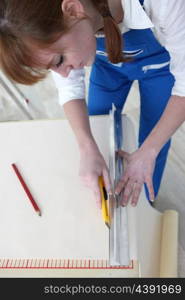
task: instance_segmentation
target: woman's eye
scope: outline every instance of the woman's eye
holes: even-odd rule
[[[64,60],[63,56],[60,56],[60,60],[59,61],[56,65],[57,68],[59,68],[61,64],[62,64]]]

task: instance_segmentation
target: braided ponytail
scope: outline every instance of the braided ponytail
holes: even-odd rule
[[[113,18],[110,11],[107,0],[92,0],[92,2],[96,8],[103,18],[104,24],[104,31],[106,38],[106,48],[108,55],[109,60],[113,63],[116,63],[129,61],[129,59],[124,57],[122,50],[123,46],[123,41],[120,29],[116,22]]]

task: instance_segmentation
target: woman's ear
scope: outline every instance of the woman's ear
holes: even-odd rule
[[[64,15],[64,16],[69,17],[80,17],[85,14],[84,8],[80,1],[78,0],[63,0],[61,4],[61,8]]]

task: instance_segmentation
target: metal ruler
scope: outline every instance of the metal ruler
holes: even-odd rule
[[[109,239],[109,262],[111,266],[127,266],[130,264],[129,249],[128,225],[127,214],[127,208],[120,205],[122,195],[121,194],[118,196],[110,196],[109,199],[110,228]],[[122,158],[118,157],[116,153],[117,150],[122,148],[123,146],[122,118],[121,110],[117,110],[113,104],[110,113],[110,146],[109,167],[112,184],[114,190],[118,181],[123,173],[123,163]]]

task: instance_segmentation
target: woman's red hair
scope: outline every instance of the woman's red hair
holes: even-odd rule
[[[53,44],[61,35],[66,33],[69,29],[63,15],[61,7],[62,0],[0,0],[0,65],[7,76],[16,82],[29,85],[33,84],[44,78],[47,73],[40,62],[35,60],[34,47],[29,47],[30,43],[37,46],[37,48],[47,48]],[[122,50],[123,44],[121,33],[118,26],[112,17],[108,5],[107,0],[91,0],[98,12],[102,15],[104,22],[104,30],[106,38],[106,44],[109,60],[114,63],[128,61],[124,58]]]

